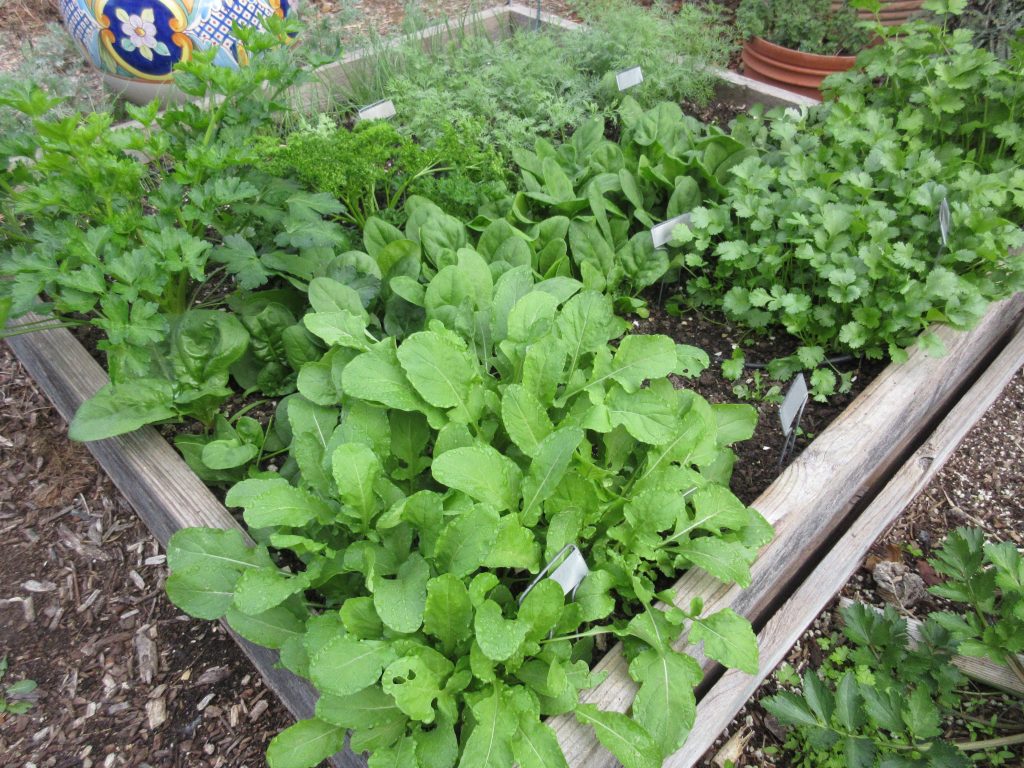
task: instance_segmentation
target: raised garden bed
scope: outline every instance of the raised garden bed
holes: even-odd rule
[[[994,306],[972,332],[960,334],[940,328],[936,333],[947,343],[948,354],[936,360],[915,349],[906,364],[889,367],[753,504],[776,528],[776,535],[754,565],[749,588],[727,587],[698,569],[691,570],[676,584],[680,606],[699,594],[709,609],[731,607],[758,625],[773,626],[777,609],[832,540],[899,469],[936,423],[959,401],[962,394],[987,367],[1019,320],[1024,303],[1020,297]],[[162,544],[183,527],[240,528],[233,517],[154,430],[146,427],[134,433],[88,445]],[[11,338],[15,352],[66,419],[107,381],[103,371],[66,331],[54,330]],[[316,695],[310,686],[274,666],[276,654],[238,640],[272,687],[298,718],[311,717]],[[636,688],[626,673],[621,649],[616,645],[598,664],[596,670],[609,673],[606,680],[583,696],[603,709],[625,711]],[[593,731],[564,716],[552,723],[571,765],[611,765],[614,759],[596,742]],[[724,72],[719,98],[751,103],[801,105],[807,101]],[[498,35],[515,25],[530,26],[537,20],[533,10],[510,5],[476,17],[488,31]],[[691,765],[718,731],[700,718],[687,746],[668,761],[672,765]],[[700,706],[706,711],[719,696],[720,687],[740,678],[747,687],[751,679],[733,671],[707,692]],[[335,765],[362,765],[362,759],[349,753],[334,757]],[[448,30],[437,28],[420,34],[425,41],[442,38]],[[979,387],[992,389],[1005,361]],[[704,691],[714,682],[714,672],[706,661]],[[571,23],[541,15],[541,22],[569,27]],[[829,597],[811,582],[810,589],[822,603]],[[345,62],[324,76],[343,78]]]

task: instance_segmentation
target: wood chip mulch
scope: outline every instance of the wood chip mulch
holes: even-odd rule
[[[168,602],[163,590],[166,568],[160,548],[84,447],[67,441],[65,423],[28,379],[5,343],[0,348],[0,610],[0,657],[7,655],[10,667],[5,683],[29,677],[38,683],[34,707],[24,716],[0,715],[0,764],[6,768],[178,767],[185,768],[252,767],[265,765],[264,751],[271,737],[293,720],[218,624],[189,619]]]

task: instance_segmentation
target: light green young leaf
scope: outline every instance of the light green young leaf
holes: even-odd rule
[[[438,482],[465,493],[476,500],[489,504],[499,511],[514,509],[518,504],[522,482],[522,474],[517,464],[486,443],[477,443],[472,446],[452,449],[434,459],[431,470],[434,477]]]
[[[677,363],[676,345],[668,336],[632,334],[623,338],[615,354],[609,371],[601,376],[601,379],[610,378],[618,382],[627,393],[637,392],[645,380],[663,378],[674,370]]]
[[[316,703],[316,714],[317,718],[342,728],[365,729],[389,723],[406,723],[407,717],[397,707],[392,697],[386,693],[377,685],[372,685],[352,694],[342,696],[331,694],[323,694]]]
[[[70,425],[68,434],[73,441],[93,441],[131,432],[145,425],[173,418],[178,412],[174,405],[173,384],[168,379],[136,379],[127,385],[107,384],[80,406]]]
[[[310,663],[310,679],[321,691],[343,696],[355,693],[377,682],[385,666],[395,659],[395,654],[389,644],[381,641],[359,640],[345,636],[332,639],[312,657]]]
[[[243,539],[241,531],[236,529],[188,528],[176,532],[167,543],[167,565],[171,571],[182,570],[202,563],[214,568],[224,568],[239,571],[269,567],[276,567],[264,548],[247,545]]]
[[[512,742],[513,754],[519,768],[568,768],[564,754],[551,727],[527,715],[522,715],[519,722],[519,730]]]
[[[728,667],[736,668],[749,674],[756,674],[758,669],[758,652],[757,639],[749,622],[727,608],[703,618],[695,619],[688,638],[691,643],[704,642],[704,653]]]
[[[236,585],[233,601],[234,606],[244,613],[250,615],[260,614],[278,605],[294,594],[309,587],[309,579],[303,575],[291,576],[277,569],[263,568],[243,571]]]
[[[563,427],[548,435],[539,445],[522,486],[523,502],[523,519],[525,524],[532,525],[538,514],[542,503],[552,495],[564,476],[575,451],[584,438],[584,431],[577,427]]]
[[[346,730],[317,719],[306,719],[298,722],[281,732],[272,740],[267,749],[267,759],[269,768],[313,768],[332,755],[344,749]]]
[[[334,516],[331,508],[320,498],[301,489],[274,483],[268,490],[252,499],[244,508],[243,516],[247,524],[254,529],[280,526],[291,527],[302,527],[316,519],[329,520]]]
[[[502,421],[509,436],[520,450],[527,456],[535,456],[540,444],[554,429],[546,410],[534,394],[520,384],[511,384],[506,387],[502,397]]]
[[[712,536],[703,536],[698,538],[681,540],[676,547],[678,553],[695,565],[703,569],[716,578],[724,582],[734,582],[744,587],[750,584],[750,564],[756,554],[739,542],[729,541]]]
[[[458,344],[450,334],[442,335],[433,331],[423,331],[410,335],[398,349],[397,357],[411,384],[423,399],[435,407],[446,408],[458,408],[465,420],[469,418],[468,400],[471,389],[477,377],[476,372],[477,363],[465,347]]]
[[[511,743],[518,726],[518,720],[510,705],[506,691],[501,685],[495,684],[491,695],[475,703],[472,708],[475,724],[466,743],[458,768],[507,768],[512,765],[514,759]]]
[[[448,523],[438,538],[436,548],[435,557],[440,568],[458,577],[466,576],[483,565],[494,542],[499,524],[499,516],[492,506],[480,504]]]
[[[380,461],[372,449],[361,443],[344,443],[336,448],[332,456],[333,475],[338,488],[339,495],[343,502],[357,510],[367,525],[379,506],[374,493],[374,485],[381,473]]]
[[[355,358],[346,366],[342,375],[342,389],[347,395],[404,411],[419,411],[426,415],[432,426],[438,428],[443,425],[443,415],[424,401],[409,381],[399,362],[393,339],[388,339],[381,342],[371,350]]]
[[[395,579],[376,576],[373,583],[373,597],[375,610],[383,623],[396,632],[405,633],[415,632],[423,624],[427,582],[430,576],[430,568],[426,561],[417,553],[413,553],[402,565]]]
[[[233,606],[227,609],[225,618],[230,626],[240,635],[251,642],[268,648],[279,649],[291,640],[302,637],[305,631],[304,622],[284,606],[279,605],[266,611],[253,615],[243,613]]]
[[[696,701],[693,688],[702,678],[700,667],[692,657],[672,651],[664,652],[652,650],[641,655],[638,671],[641,684],[632,706],[633,718],[645,728],[659,746],[662,754],[667,756],[681,747],[693,725],[696,711]]]
[[[525,622],[503,619],[501,606],[491,600],[485,600],[476,612],[474,622],[475,638],[482,651],[491,660],[500,662],[511,658],[522,646],[529,626]]]
[[[473,613],[468,591],[462,580],[452,573],[445,573],[427,582],[427,593],[423,618],[424,631],[439,640],[445,654],[450,656],[459,644],[471,636],[472,620]]]
[[[661,753],[658,746],[648,732],[637,722],[618,712],[603,711],[591,704],[582,704],[577,707],[575,714],[578,721],[585,725],[591,725],[594,729],[598,739],[626,768],[660,768],[662,761]]]
[[[166,590],[171,602],[190,615],[202,619],[213,620],[221,618],[230,607],[235,587],[240,575],[239,571],[210,563],[200,562],[172,572],[166,581]]]

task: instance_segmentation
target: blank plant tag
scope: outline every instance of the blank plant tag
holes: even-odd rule
[[[589,569],[579,549],[574,544],[568,544],[560,550],[523,592],[517,600],[521,603],[533,588],[544,578],[550,578],[560,584],[565,595],[572,597],[579,585],[588,574]]]
[[[948,238],[950,230],[951,216],[948,199],[944,197],[941,202],[939,208],[939,217],[940,237],[943,246],[948,246]]]
[[[581,553],[577,547],[573,546],[565,560],[552,572],[550,577],[562,586],[565,595],[574,595],[577,588],[590,571]]]
[[[805,378],[802,373],[796,376],[788,390],[779,411],[782,430],[785,436],[789,436],[795,425],[799,423],[799,417],[807,402],[809,394]]]
[[[396,115],[396,109],[391,99],[387,99],[375,103],[362,108],[358,113],[358,117],[359,121],[368,120],[388,119]]]
[[[688,224],[691,219],[691,213],[684,213],[655,226],[650,230],[654,247],[659,248],[668,243],[671,238],[672,232],[677,225],[682,224]]]
[[[616,75],[616,81],[619,92],[638,86],[644,80],[641,67],[637,66],[632,68],[620,71]]]

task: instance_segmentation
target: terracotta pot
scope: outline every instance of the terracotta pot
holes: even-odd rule
[[[820,86],[825,77],[831,74],[848,70],[854,66],[857,56],[837,56],[813,54],[782,47],[755,36],[745,42],[741,54],[745,74],[753,79],[816,99],[822,99]]]
[[[921,10],[923,0],[881,0],[883,6],[878,17],[885,26],[893,26],[905,23],[910,17]],[[857,11],[858,16],[864,20],[873,20],[874,16],[868,11]],[[833,0],[832,7],[833,11],[840,8],[845,4],[840,0]]]

